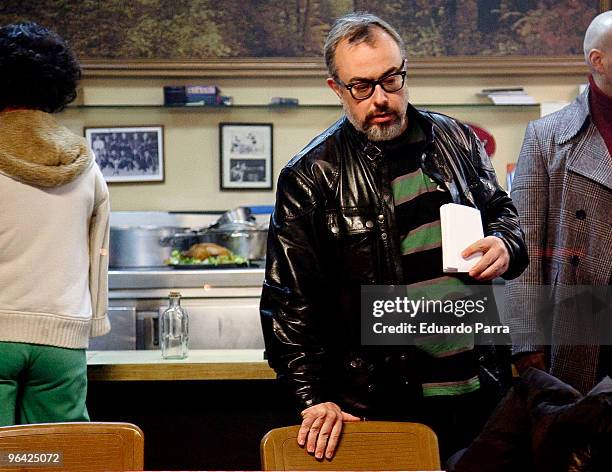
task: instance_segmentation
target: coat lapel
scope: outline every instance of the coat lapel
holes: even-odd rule
[[[612,191],[612,160],[609,152],[601,135],[591,120],[588,102],[589,89],[587,88],[567,109],[566,114],[560,119],[564,125],[558,139],[558,145],[566,144],[580,134],[579,143],[568,158],[568,170],[600,184]]]
[[[601,136],[594,125],[591,123],[586,132],[586,136],[578,153],[568,163],[568,170],[598,183],[612,191],[612,160],[607,148]]]

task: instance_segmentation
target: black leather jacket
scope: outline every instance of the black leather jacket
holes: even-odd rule
[[[395,233],[394,204],[385,158],[381,150],[353,127],[346,118],[342,118],[310,143],[286,165],[279,176],[276,205],[271,220],[268,240],[266,272],[260,307],[268,360],[281,379],[286,380],[302,408],[324,401],[333,401],[355,414],[384,416],[383,410],[393,405],[393,395],[405,405],[407,396],[419,395],[417,354],[405,348],[360,346],[359,286],[367,284],[401,284],[403,280],[398,237]],[[528,258],[516,210],[509,196],[497,183],[494,171],[480,142],[470,128],[445,115],[419,111],[409,106],[409,118],[418,120],[427,137],[427,145],[421,157],[422,170],[448,189],[454,202],[479,208],[482,212],[486,235],[496,235],[504,241],[510,253],[510,266],[503,278],[509,279],[518,276],[528,264]]]

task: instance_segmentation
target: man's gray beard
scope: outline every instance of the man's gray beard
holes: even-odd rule
[[[357,130],[365,134],[370,141],[386,141],[394,139],[400,136],[403,131],[403,123],[405,118],[398,121],[395,121],[389,124],[373,124],[366,128],[360,123],[347,107],[343,105],[344,112],[351,123]]]

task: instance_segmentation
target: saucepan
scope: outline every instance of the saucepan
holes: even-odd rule
[[[215,243],[228,249],[235,254],[251,261],[264,259],[266,252],[266,245],[268,229],[260,226],[253,222],[245,221],[228,223],[211,225],[211,227],[198,231],[192,231],[175,234],[171,239],[171,244],[173,248],[181,251],[187,251],[193,244],[202,243]]]

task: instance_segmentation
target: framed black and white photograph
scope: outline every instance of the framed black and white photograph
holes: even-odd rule
[[[226,123],[220,123],[220,190],[235,190],[272,189],[273,124]]]
[[[159,182],[164,180],[163,131],[163,126],[139,126],[131,127],[85,128],[85,136],[106,181],[111,182]]]

